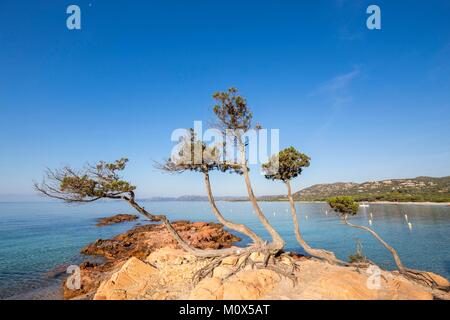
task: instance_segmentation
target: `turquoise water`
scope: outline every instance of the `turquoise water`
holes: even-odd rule
[[[103,227],[95,227],[97,218],[119,213],[135,213],[124,203],[112,201],[95,203],[86,205],[69,205],[53,202],[19,203],[0,203],[0,298],[15,296],[43,288],[59,286],[61,278],[47,275],[48,271],[65,264],[78,263],[83,260],[79,253],[82,247],[98,238],[109,238],[129,229],[137,223],[145,223],[145,220]],[[405,265],[413,268],[430,270],[450,279],[450,207],[429,205],[392,205],[378,204],[365,208],[361,208],[358,217],[352,218],[354,223],[367,225],[372,212],[372,227],[389,243],[397,249]],[[360,240],[363,246],[363,252],[369,258],[389,270],[395,267],[389,254],[377,241],[363,231],[354,229],[342,224],[336,216],[330,212],[326,215],[327,205],[318,203],[297,203],[304,237],[312,246],[328,249],[335,252],[339,258],[345,259],[355,251],[356,241]],[[144,202],[145,208],[151,212],[167,214],[171,219],[188,219],[194,221],[215,221],[207,202]],[[287,250],[303,252],[296,243],[287,202],[262,202],[261,206],[266,215],[287,242]],[[250,202],[218,202],[218,206],[226,217],[248,225],[262,236],[267,238],[267,234],[253,213]],[[413,228],[409,228],[405,220],[406,213]],[[241,244],[245,245],[249,240],[244,238]]]

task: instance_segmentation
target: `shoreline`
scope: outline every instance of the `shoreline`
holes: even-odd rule
[[[376,202],[365,202],[363,203],[374,204],[386,204],[403,205],[401,204],[410,205],[425,205],[444,206],[450,206],[450,202],[408,202],[396,202],[382,201],[378,201]]]
[[[360,201],[360,203],[372,204],[376,205],[377,204],[400,205],[427,205],[446,206],[450,206],[450,202],[429,202],[425,201],[421,202],[403,202],[383,201]],[[310,201],[298,200],[294,200],[294,202],[299,203],[305,203],[310,204],[319,203],[324,204],[328,202],[324,201]],[[258,201],[263,202],[288,202],[288,200],[268,200],[258,199]],[[217,202],[223,201],[224,202],[249,202],[249,200],[218,200]]]

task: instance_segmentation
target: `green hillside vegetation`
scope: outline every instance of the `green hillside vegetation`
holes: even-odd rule
[[[328,198],[338,196],[351,196],[357,201],[380,201],[403,202],[450,202],[450,176],[440,178],[420,177],[409,179],[396,179],[364,182],[360,184],[356,183],[342,183],[320,184],[309,187],[294,193],[295,200],[310,201],[326,201]]]

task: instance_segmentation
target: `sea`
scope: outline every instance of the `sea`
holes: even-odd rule
[[[61,283],[66,276],[67,266],[80,263],[87,258],[79,253],[81,248],[97,239],[107,239],[126,231],[139,224],[150,223],[143,218],[136,221],[100,227],[96,227],[97,219],[120,213],[136,213],[127,204],[119,201],[106,201],[88,204],[68,204],[57,202],[36,201],[38,202],[0,202],[0,299],[62,299]],[[360,208],[358,215],[350,219],[354,223],[372,227],[380,236],[397,250],[404,264],[411,268],[432,271],[450,279],[450,205],[400,204],[370,204],[369,207]],[[358,244],[366,257],[387,269],[395,269],[395,265],[389,252],[368,233],[345,225],[328,207],[325,203],[310,203],[296,202],[302,232],[305,239],[312,247],[323,248],[332,251],[341,259],[348,260],[349,255],[354,254]],[[171,220],[216,221],[208,202],[198,201],[145,201],[141,203],[149,212],[167,215]],[[259,202],[265,215],[286,241],[286,250],[303,253],[295,238],[288,202]],[[244,223],[264,238],[271,240],[254,213],[251,203],[244,201],[235,202],[225,201],[217,201],[218,206],[225,217],[236,222]],[[238,245],[244,246],[249,243],[249,239],[242,235],[242,240]]]

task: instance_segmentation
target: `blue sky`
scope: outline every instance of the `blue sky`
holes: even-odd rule
[[[131,161],[125,176],[138,185],[139,196],[204,194],[202,178],[196,174],[168,175],[153,170],[152,162],[167,157],[174,144],[169,138],[175,128],[192,127],[194,120],[208,121],[212,119],[213,92],[235,86],[246,96],[255,118],[266,128],[280,128],[281,147],[293,145],[312,157],[311,165],[294,184],[295,190],[317,183],[344,181],[361,181],[424,175],[437,176],[450,175],[450,1],[443,1],[178,1],[15,1],[0,0],[0,195],[33,194],[32,181],[40,179],[45,168],[69,164],[76,166],[102,159],[110,161],[126,155]],[[217,195],[243,195],[246,191],[241,177],[215,173],[211,179]],[[254,167],[252,176],[257,194],[277,194],[285,192],[282,185],[264,180]],[[79,4],[82,14],[82,30],[69,31],[66,27],[66,7],[71,4]],[[370,31],[366,27],[366,7],[376,3],[381,7],[382,29]]]

